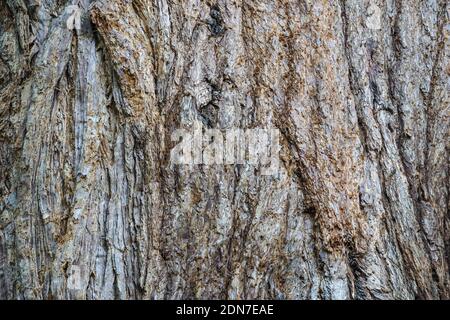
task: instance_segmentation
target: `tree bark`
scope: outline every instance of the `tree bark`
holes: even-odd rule
[[[204,0],[0,0],[0,299],[450,299],[449,128],[449,2],[445,0],[297,0]],[[260,167],[248,163],[220,165],[172,165],[173,132],[178,129],[192,130],[198,122],[210,130],[274,128],[280,131],[280,169],[276,175],[263,175]]]

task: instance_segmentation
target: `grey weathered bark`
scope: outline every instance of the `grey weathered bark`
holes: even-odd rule
[[[450,299],[449,166],[449,5],[447,0],[299,0],[216,0],[114,0],[110,1],[0,0],[0,299],[159,299],[200,298],[363,299]],[[258,168],[249,165],[203,166],[169,166],[173,130],[180,128],[191,129],[195,120],[215,129],[275,127],[281,131],[280,174],[265,177]],[[76,274],[77,285],[69,283]]]

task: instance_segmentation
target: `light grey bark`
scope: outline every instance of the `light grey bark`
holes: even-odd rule
[[[0,299],[177,299],[181,298],[374,299],[450,299],[449,166],[449,5],[447,0],[299,0],[214,0],[101,0],[0,0]],[[281,131],[280,174],[267,177],[252,165],[201,166],[171,166],[168,159],[175,144],[170,135],[178,128],[191,129],[197,120],[210,128],[277,128]],[[77,285],[70,284],[75,273]]]

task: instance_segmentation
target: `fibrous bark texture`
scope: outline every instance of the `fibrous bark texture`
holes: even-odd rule
[[[0,299],[342,299],[450,299],[449,142],[449,2],[443,0],[99,0],[0,0]],[[259,167],[248,163],[220,165],[171,165],[174,129],[192,130],[196,123],[215,130],[275,128],[280,132],[280,168],[276,175],[262,175]]]

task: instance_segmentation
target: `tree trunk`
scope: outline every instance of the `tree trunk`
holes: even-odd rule
[[[111,0],[0,0],[0,299],[269,299],[450,299],[449,130],[449,2],[445,0],[258,0]],[[235,128],[252,132],[279,131],[279,167],[275,174],[265,174],[262,165],[248,162],[173,164],[173,151],[179,142],[173,134],[181,131],[186,139],[199,125],[201,133],[215,129],[224,134]],[[245,139],[245,146],[259,147]]]

